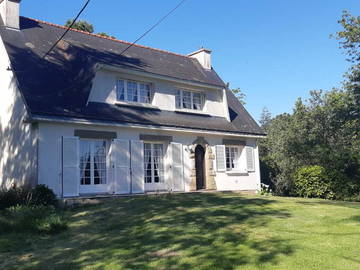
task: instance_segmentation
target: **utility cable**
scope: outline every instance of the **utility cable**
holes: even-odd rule
[[[124,53],[134,45],[140,40],[144,37],[156,27],[170,15],[183,4],[186,0],[182,0],[171,10],[164,16],[159,20],[151,27],[138,38],[132,43],[125,48],[119,55],[120,56]]]
[[[85,4],[74,19],[73,18],[72,22],[63,34],[53,45],[42,57],[41,59],[44,59],[57,45],[65,36],[70,30],[75,23],[79,17],[89,4],[90,0],[87,0],[87,2]]]

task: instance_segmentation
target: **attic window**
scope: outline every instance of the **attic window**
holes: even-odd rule
[[[182,90],[177,90],[176,93],[176,108],[181,109],[200,110],[204,109],[203,108],[203,104],[204,96],[202,93]]]
[[[117,95],[117,101],[131,102],[144,103],[150,103],[151,101],[151,85],[148,83],[139,82],[126,80],[118,80],[116,85]]]

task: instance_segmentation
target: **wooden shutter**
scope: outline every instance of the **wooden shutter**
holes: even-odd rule
[[[130,156],[129,141],[127,140],[113,139],[111,147],[111,155],[113,171],[113,184],[114,188],[113,189],[116,194],[126,194],[130,193]]]
[[[79,161],[80,163],[79,150],[79,137],[62,137],[62,189],[63,197],[79,196],[80,174]]]
[[[184,182],[183,167],[183,163],[182,144],[178,143],[172,143],[170,144],[171,152],[171,157],[172,165],[171,163],[172,171],[172,190],[175,191],[184,191]]]
[[[246,146],[245,148],[246,154],[247,170],[248,171],[255,171],[255,167],[254,156],[253,147],[249,146]]]
[[[216,164],[217,170],[218,172],[222,172],[226,171],[226,162],[225,149],[225,145],[217,145],[215,146],[216,158]]]
[[[144,191],[144,146],[143,141],[133,141],[132,139],[131,144],[131,174],[132,192],[135,193],[143,193]]]

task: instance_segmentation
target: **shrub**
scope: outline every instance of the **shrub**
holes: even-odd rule
[[[9,189],[0,191],[0,209],[4,209],[12,206],[23,205],[42,205],[46,206],[50,205],[57,206],[57,201],[56,196],[53,191],[44,185],[38,185],[32,189],[25,187],[18,187],[15,185]]]
[[[3,211],[2,215],[0,217],[0,224],[1,232],[15,232],[17,233],[22,232],[45,233],[50,234],[57,233],[66,229],[67,227],[67,223],[63,216],[61,216],[59,212],[57,212],[53,206],[31,206],[20,205],[16,206],[13,206]]]
[[[37,185],[36,187],[32,189],[31,194],[31,204],[34,205],[42,205],[46,206],[50,205],[57,206],[58,204],[58,202],[56,196],[51,189],[44,185]]]
[[[335,196],[331,189],[331,184],[328,176],[324,167],[316,165],[314,166],[308,166],[302,167],[295,172],[294,179],[295,191],[297,195],[304,197],[315,198],[320,198],[333,199]]]
[[[26,205],[30,204],[31,196],[30,189],[25,187],[18,187],[14,184],[10,189],[6,190],[1,190],[0,193],[0,209],[4,209],[9,207],[11,206],[22,205]]]

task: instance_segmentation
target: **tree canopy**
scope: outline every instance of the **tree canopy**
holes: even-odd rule
[[[87,32],[92,33],[94,33],[94,26],[90,23],[84,20],[79,20],[74,23],[71,28]],[[116,39],[116,37],[106,34],[108,33],[102,32],[97,33],[97,34],[102,36],[111,38]],[[67,27],[68,27],[72,24],[73,20],[68,19],[65,25]]]
[[[318,90],[310,91],[310,97],[306,100],[298,99],[295,104],[292,113],[279,115],[269,121],[266,110],[262,116],[260,122],[269,136],[260,142],[261,163],[262,171],[262,181],[272,186],[276,194],[285,195],[320,194],[326,198],[351,199],[360,199],[360,104],[359,100],[360,80],[360,17],[354,17],[345,10],[339,22],[344,28],[333,36],[339,40],[340,46],[346,52],[347,58],[353,65],[345,75],[345,80],[341,88],[334,88],[328,91]],[[321,192],[304,192],[298,194],[299,184],[310,183],[298,177],[305,172],[318,173],[322,176],[316,179],[326,179],[327,190],[328,194]],[[313,190],[314,186],[308,189]]]

